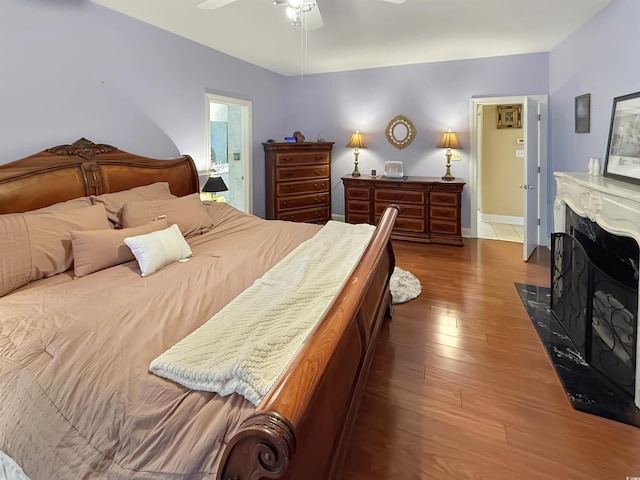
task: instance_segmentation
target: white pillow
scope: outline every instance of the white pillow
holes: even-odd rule
[[[138,263],[144,277],[152,274],[164,266],[179,260],[187,258],[192,255],[192,251],[182,235],[178,226],[175,223],[168,228],[146,234],[130,237],[124,239],[125,244],[130,248]]]

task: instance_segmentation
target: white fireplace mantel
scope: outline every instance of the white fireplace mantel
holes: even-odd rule
[[[554,228],[556,232],[566,232],[566,204],[578,215],[588,218],[610,233],[622,236],[633,237],[640,246],[640,186],[609,178],[584,173],[554,172],[557,186],[557,191],[554,203]],[[636,341],[636,369],[635,392],[635,405],[640,409],[640,341]]]

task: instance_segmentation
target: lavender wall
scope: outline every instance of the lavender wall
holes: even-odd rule
[[[344,146],[355,128],[363,130],[369,148],[361,152],[361,170],[382,169],[385,160],[403,160],[408,175],[442,176],[444,169],[444,153],[434,147],[445,128],[455,129],[463,145],[462,161],[453,163],[453,175],[469,179],[469,105],[471,97],[517,95],[550,93],[551,170],[584,170],[587,156],[605,156],[612,97],[640,90],[634,20],[640,16],[640,1],[616,0],[550,53],[435,63],[286,78],[83,0],[3,0],[0,22],[0,109],[0,163],[5,163],[55,144],[71,142],[83,135],[97,142],[109,142],[129,151],[155,157],[169,157],[188,152],[196,158],[204,156],[204,92],[210,92],[253,101],[254,173],[254,212],[264,215],[264,168],[261,142],[268,138],[280,138],[299,129],[312,141],[321,133],[328,141],[335,141],[333,168],[333,213],[344,213],[340,177],[353,169],[353,153]],[[387,143],[383,130],[389,120],[400,112],[413,120],[418,132],[415,143],[400,151]],[[573,97],[584,93],[592,93],[591,134],[573,134]],[[463,199],[463,226],[469,227],[469,198],[466,192]],[[549,209],[556,189],[551,179]]]
[[[548,93],[548,53],[533,54],[413,65],[287,78],[287,105],[285,121],[286,134],[300,129],[308,140],[315,140],[320,132],[329,141],[335,141],[332,165],[332,182],[333,186],[332,213],[344,214],[343,188],[339,178],[353,170],[353,150],[344,148],[354,130],[360,128],[368,148],[360,153],[360,171],[368,173],[372,168],[382,172],[385,160],[403,160],[406,175],[441,176],[445,173],[445,152],[435,147],[444,131],[450,127],[457,133],[463,147],[461,161],[452,162],[452,172],[454,176],[469,180],[470,114],[470,98],[475,97],[544,94]],[[403,150],[399,150],[389,144],[384,133],[387,123],[398,114],[405,114],[414,124],[418,133],[414,142]],[[467,189],[463,194],[463,227],[470,227],[469,195]]]
[[[640,91],[640,66],[638,59],[640,44],[637,33],[637,24],[640,17],[640,3],[636,0],[614,0],[613,2],[552,51],[549,56],[550,68],[550,132],[551,160],[554,171],[587,171],[588,156],[601,156],[603,164],[606,153],[613,98],[619,96]],[[590,134],[574,134],[574,97],[586,93],[591,93],[591,117]],[[552,212],[552,201],[556,191],[554,179],[551,175],[549,211]]]
[[[261,142],[267,138],[280,136],[283,120],[283,77],[84,0],[3,0],[0,24],[0,165],[54,145],[72,142],[83,136],[97,142],[106,142],[130,152],[166,159],[186,152],[196,158],[204,157],[205,91],[253,101],[254,175],[254,212],[264,216],[264,162]]]

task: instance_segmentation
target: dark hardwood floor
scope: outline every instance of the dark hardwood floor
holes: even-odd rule
[[[420,298],[395,307],[394,318],[383,329],[343,469],[342,480],[413,479],[464,480],[624,480],[629,477],[640,477],[640,429],[573,410],[514,287],[514,282],[549,286],[549,250],[540,251],[528,264],[521,260],[522,244],[490,240],[466,239],[464,248],[401,242],[394,243],[398,266],[414,273],[424,286]]]

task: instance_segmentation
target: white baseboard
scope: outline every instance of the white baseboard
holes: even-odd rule
[[[331,219],[335,221],[343,222],[344,224],[345,220],[345,215],[341,214],[333,214],[332,212],[331,217]]]
[[[463,237],[467,238],[471,238],[471,229],[469,228],[462,228],[461,231]]]
[[[491,214],[480,213],[480,221],[487,222],[491,222],[511,224],[520,225],[524,225],[524,217],[512,216],[497,215]]]

